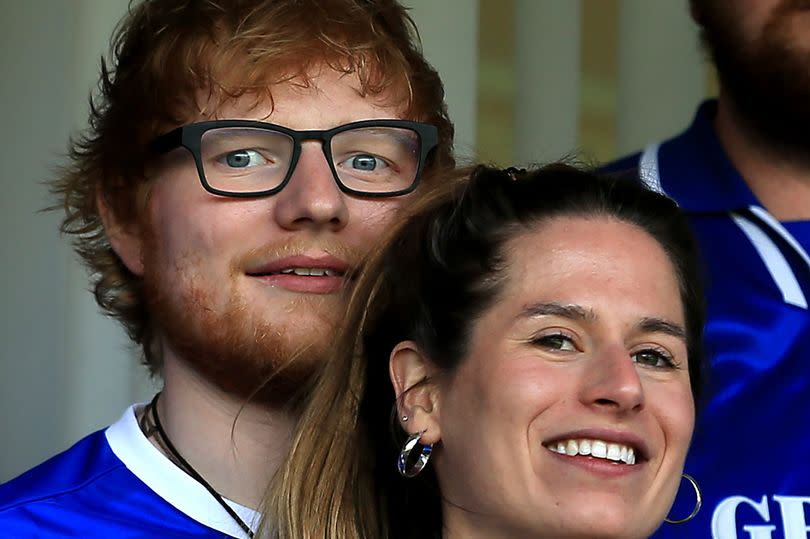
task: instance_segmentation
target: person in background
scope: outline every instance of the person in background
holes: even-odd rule
[[[810,146],[810,13],[806,2],[794,0],[691,0],[692,13],[719,74],[720,96],[701,105],[689,129],[672,139],[647,146],[642,152],[608,165],[607,170],[638,175],[645,183],[675,199],[689,217],[705,261],[708,310],[706,337],[711,367],[705,412],[700,416],[686,470],[700,480],[705,494],[706,510],[682,530],[661,529],[660,537],[701,537],[721,539],[784,537],[790,539],[804,538],[810,528],[810,470],[806,457],[810,448],[810,369],[806,352],[810,347]],[[779,454],[761,455],[763,443]]]
[[[447,117],[441,81],[421,53],[413,24],[402,5],[393,0],[228,0],[147,0],[133,4],[113,37],[110,63],[101,62],[100,93],[94,98],[87,131],[73,142],[67,169],[52,186],[66,212],[62,227],[91,271],[95,297],[104,311],[118,319],[143,353],[144,363],[164,384],[150,404],[135,404],[115,423],[0,488],[0,535],[7,537],[252,537],[259,521],[258,503],[288,448],[289,436],[311,376],[330,350],[334,327],[344,307],[343,293],[373,239],[392,224],[411,191],[431,188],[419,181],[425,171],[452,166],[452,126]]]
[[[334,348],[297,428],[289,458],[277,477],[267,508],[280,538],[384,539],[447,538],[647,538],[666,518],[675,524],[693,517],[701,505],[695,481],[681,476],[692,432],[702,380],[703,301],[696,250],[686,219],[671,200],[634,182],[608,178],[558,163],[527,172],[480,167],[443,180],[444,188],[429,192],[410,208],[408,220],[398,226],[360,275]],[[668,513],[679,487],[691,496],[694,507],[684,515]]]

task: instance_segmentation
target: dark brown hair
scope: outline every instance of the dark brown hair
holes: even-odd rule
[[[693,398],[698,401],[704,373],[702,338],[704,313],[697,252],[687,220],[673,201],[629,180],[613,179],[558,163],[518,175],[483,166],[448,179],[443,187],[428,193],[412,208],[412,215],[393,232],[388,245],[375,254],[360,276],[333,354],[320,377],[295,434],[290,459],[280,471],[268,517],[281,528],[280,538],[391,539],[441,538],[442,523],[441,500],[436,478],[430,467],[413,480],[400,478],[394,464],[402,443],[401,431],[394,437],[391,432],[395,395],[388,377],[389,355],[397,343],[411,339],[442,372],[451,373],[465,356],[473,323],[497,298],[504,283],[505,244],[516,235],[547,220],[562,216],[609,217],[640,227],[662,245],[677,275],[686,324],[688,363]]]

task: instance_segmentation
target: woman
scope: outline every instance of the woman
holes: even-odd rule
[[[334,358],[320,378],[294,440],[292,456],[277,483],[273,506],[268,512],[281,537],[375,538],[481,538],[648,537],[666,518],[680,484],[701,382],[703,312],[694,249],[688,226],[673,202],[636,184],[603,178],[561,164],[525,173],[478,167],[466,181],[448,181],[446,188],[417,203],[412,215],[360,274]]]

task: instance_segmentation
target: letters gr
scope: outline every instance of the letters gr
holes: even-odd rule
[[[763,495],[759,502],[743,496],[732,496],[721,501],[716,507],[712,517],[711,527],[713,539],[810,539],[810,529],[805,513],[805,506],[810,507],[810,497],[772,495],[772,499],[779,507],[781,523],[777,520],[777,516],[771,512],[767,496]],[[762,521],[756,522],[744,523],[742,529],[747,535],[739,535],[737,531],[738,521],[738,510],[742,506],[749,506]],[[782,535],[772,535],[781,528]]]

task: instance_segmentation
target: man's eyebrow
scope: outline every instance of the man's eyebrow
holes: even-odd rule
[[[664,319],[652,317],[642,319],[638,326],[643,332],[662,333],[667,334],[678,338],[682,340],[686,341],[686,332],[684,328],[678,324]]]
[[[592,321],[596,319],[596,316],[592,309],[587,309],[581,306],[574,304],[562,304],[554,302],[548,303],[539,303],[527,305],[521,313],[520,317],[530,317],[546,315],[551,315],[581,321]]]

